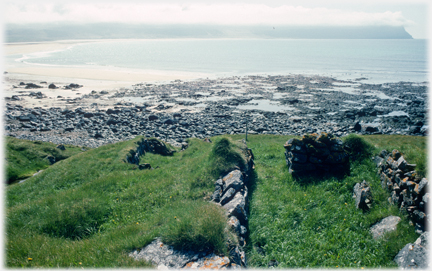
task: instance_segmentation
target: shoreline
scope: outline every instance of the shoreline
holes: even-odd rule
[[[76,66],[43,65],[26,63],[17,61],[9,60],[5,62],[4,71],[10,76],[17,78],[21,77],[24,79],[36,81],[55,81],[59,83],[65,83],[68,81],[87,80],[104,81],[103,85],[109,87],[109,82],[114,82],[113,87],[121,86],[126,87],[136,83],[149,82],[153,83],[158,82],[166,82],[174,80],[193,80],[211,76],[210,74],[204,73],[176,71],[145,70],[139,69],[113,67],[91,66],[86,67]],[[108,39],[102,40],[62,40],[51,42],[29,42],[4,44],[4,50],[5,56],[22,55],[40,53],[47,53],[66,49],[84,43],[91,43],[117,41],[122,40]]]
[[[344,80],[316,75],[266,75],[233,76],[224,78],[192,80],[188,81],[176,80],[163,83],[140,83],[124,87],[94,90],[91,85],[80,85],[58,84],[54,90],[49,88],[50,82],[20,82],[5,93],[5,135],[26,139],[92,147],[96,147],[106,144],[131,139],[138,135],[158,138],[174,145],[180,144],[190,137],[204,138],[222,134],[244,134],[247,122],[249,126],[249,134],[302,135],[308,133],[328,132],[340,137],[351,133],[368,134],[393,134],[426,136],[428,132],[427,117],[427,83],[422,84],[407,82],[380,84],[371,84],[361,78],[354,80]]]

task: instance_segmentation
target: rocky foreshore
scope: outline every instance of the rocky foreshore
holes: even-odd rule
[[[183,81],[177,80],[169,83],[157,84],[139,84],[117,90],[92,91],[84,94],[79,93],[81,85],[75,84],[60,85],[47,82],[21,82],[12,86],[6,93],[15,93],[5,97],[4,126],[6,135],[27,139],[91,147],[95,147],[132,138],[138,135],[158,138],[176,145],[191,137],[203,138],[221,134],[245,134],[247,125],[249,134],[303,135],[307,133],[324,132],[331,133],[339,137],[352,133],[369,134],[397,134],[425,136],[428,132],[427,119],[427,83],[404,82],[380,84],[370,84],[363,78],[352,80],[340,80],[328,77],[295,75],[282,75],[280,76],[251,76]],[[54,96],[57,90],[73,92],[74,97]],[[28,106],[28,102],[36,98],[42,106]]]

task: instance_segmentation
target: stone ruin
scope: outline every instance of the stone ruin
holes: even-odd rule
[[[139,165],[141,170],[142,169],[151,168],[148,164],[140,165],[140,156],[145,155],[146,152],[149,152],[166,156],[172,156],[175,151],[170,150],[163,142],[153,138],[147,139],[143,139],[142,137],[141,141],[137,142],[138,146],[136,150],[130,150],[128,155],[126,157],[126,161],[129,163]]]
[[[158,269],[233,269],[246,267],[246,256],[243,248],[246,244],[245,240],[247,232],[248,216],[248,185],[249,177],[254,167],[254,157],[251,149],[247,148],[246,142],[243,140],[244,148],[242,148],[245,159],[245,166],[241,168],[238,166],[234,168],[227,174],[215,182],[215,189],[210,201],[220,206],[225,212],[228,218],[227,225],[234,233],[238,241],[232,240],[228,240],[227,244],[229,255],[216,255],[212,252],[179,251],[168,245],[162,243],[161,238],[157,238],[148,245],[140,250],[135,250],[128,255],[138,260],[143,259],[151,262],[156,265]],[[145,141],[140,141],[139,147],[146,146]],[[143,152],[137,149],[136,153]]]
[[[293,138],[288,140],[284,146],[285,148],[285,152],[286,162],[290,173],[309,173],[312,171],[331,172],[340,173],[349,170],[349,155],[345,150],[343,141],[331,134],[325,133],[318,134],[314,133],[305,135],[300,139]]]
[[[416,164],[409,164],[398,150],[393,150],[390,154],[384,149],[379,155],[373,158],[378,168],[378,173],[380,176],[382,187],[390,192],[389,202],[398,205],[402,210],[406,210],[410,218],[415,225],[416,230],[419,234],[425,231],[427,222],[429,222],[429,217],[426,208],[429,200],[428,185],[428,180],[425,178],[419,178],[415,170]]]

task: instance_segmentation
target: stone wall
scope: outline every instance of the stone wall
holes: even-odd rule
[[[429,200],[428,185],[428,180],[425,178],[419,178],[417,173],[415,170],[416,164],[409,164],[398,150],[394,150],[389,154],[385,149],[377,156],[373,158],[378,168],[378,173],[380,176],[382,187],[390,192],[389,202],[398,205],[402,210],[406,210],[415,226],[417,232],[421,233],[426,230],[425,226],[429,221],[429,217],[426,206]]]
[[[344,149],[344,144],[342,140],[330,134],[324,133],[319,134],[309,134],[305,135],[300,139],[293,138],[287,141],[285,145],[284,144],[285,150],[286,162],[289,168],[290,173],[302,173],[314,171],[337,172],[344,171],[348,168],[349,170],[349,158],[347,153]]]
[[[250,175],[254,167],[253,161],[254,157],[251,149],[244,148],[244,155],[246,158],[246,165],[243,171],[238,168],[230,172],[222,178],[218,179],[215,184],[215,190],[212,196],[212,201],[223,208],[228,217],[228,224],[235,234],[238,240],[238,246],[233,246],[229,247],[230,254],[229,256],[232,263],[231,266],[236,265],[243,267],[246,267],[246,257],[243,248],[246,244],[245,240],[247,232],[248,218],[248,187],[250,179]]]
[[[162,243],[161,238],[157,238],[148,245],[140,250],[133,251],[128,255],[138,260],[146,260],[156,265],[158,269],[216,269],[237,268],[246,267],[246,257],[243,249],[246,243],[245,240],[247,232],[248,216],[248,185],[252,171],[254,168],[254,157],[251,149],[247,148],[246,142],[243,139],[244,148],[241,148],[246,161],[245,166],[240,169],[239,165],[227,174],[215,182],[215,189],[210,201],[220,206],[226,213],[228,219],[227,224],[234,232],[237,240],[228,240],[228,247],[229,255],[216,255],[212,252],[201,253],[192,251],[177,251],[171,246]],[[139,156],[144,154],[148,151],[150,143],[146,139],[138,142],[139,147],[133,155],[128,155],[126,160],[130,163],[139,164]],[[155,145],[164,144],[156,140]]]

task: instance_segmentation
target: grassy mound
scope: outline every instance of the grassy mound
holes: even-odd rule
[[[176,249],[188,251],[188,250],[201,251],[214,251],[217,253],[227,255],[227,249],[226,242],[228,237],[226,217],[220,208],[213,204],[204,203],[199,201],[200,202],[189,203],[173,210],[172,214],[167,216],[175,221],[173,223],[169,223],[166,230],[162,234],[163,240],[165,243],[173,245]]]
[[[9,184],[21,179],[28,178],[38,171],[46,168],[52,164],[45,157],[50,156],[55,157],[55,161],[63,160],[78,153],[82,152],[80,147],[65,145],[65,150],[58,149],[55,144],[49,142],[33,141],[19,139],[12,137],[5,137],[6,162],[6,166],[5,170],[6,174],[6,182]]]
[[[212,166],[212,173],[216,178],[220,176],[228,173],[238,166],[243,170],[246,164],[246,160],[244,156],[244,151],[245,145],[240,142],[235,142],[227,137],[222,137],[215,140],[210,156],[210,162]]]
[[[190,139],[188,148],[171,156],[164,156],[148,153],[140,158],[142,163],[150,163],[155,170],[139,170],[137,165],[124,162],[125,157],[141,138],[104,146],[74,155],[55,164],[23,183],[16,183],[7,187],[5,202],[5,255],[7,267],[85,267],[90,268],[149,267],[149,263],[136,261],[127,255],[130,251],[145,246],[158,236],[181,249],[197,248],[201,250],[212,249],[224,253],[222,243],[230,233],[225,230],[225,219],[216,206],[208,202],[214,188],[214,180],[242,159],[242,145],[239,141],[244,135],[214,137],[212,144],[196,139]],[[281,268],[310,267],[395,267],[393,257],[407,242],[414,242],[417,236],[403,213],[387,202],[388,193],[382,189],[373,163],[368,159],[351,164],[351,175],[341,179],[329,178],[323,181],[303,183],[294,180],[288,171],[285,161],[283,145],[289,136],[249,135],[248,146],[254,153],[255,169],[249,191],[250,202],[249,235],[247,242],[247,259],[250,267],[266,267],[271,260],[277,260]],[[426,137],[386,136],[360,136],[372,147],[372,154],[376,154],[383,149],[399,149],[410,164],[425,165],[426,151]],[[374,201],[371,211],[365,214],[355,208],[352,193],[353,184],[367,180],[371,185]],[[389,215],[397,215],[403,217],[396,232],[386,235],[382,240],[374,240],[369,232],[370,225]]]

